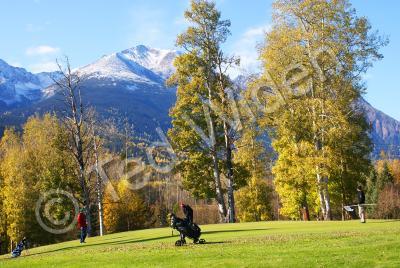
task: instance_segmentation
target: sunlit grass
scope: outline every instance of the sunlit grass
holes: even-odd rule
[[[400,267],[400,221],[370,221],[366,224],[362,224],[357,221],[345,222],[271,222],[211,225],[202,226],[203,233],[202,238],[206,239],[207,244],[199,245],[189,244],[183,247],[175,247],[174,243],[177,239],[177,231],[172,238],[170,228],[153,229],[112,234],[102,237],[88,238],[86,245],[80,245],[78,240],[33,249],[29,250],[29,254],[25,251],[22,257],[15,259],[9,259],[9,255],[0,256],[0,267],[158,267],[162,266],[177,267],[264,267],[269,266],[284,267],[321,267],[346,266],[367,267],[371,266],[394,267]]]

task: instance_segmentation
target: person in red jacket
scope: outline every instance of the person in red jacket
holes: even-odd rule
[[[87,227],[86,216],[83,211],[83,208],[78,215],[77,219],[78,225],[81,231],[80,238],[80,244],[85,243],[85,241],[87,234]]]

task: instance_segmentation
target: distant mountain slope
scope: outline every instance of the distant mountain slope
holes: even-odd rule
[[[49,77],[55,73],[47,73],[33,74],[22,68],[14,67],[8,64],[4,61],[0,59],[0,106],[4,110],[8,107],[20,106],[41,100],[42,94],[42,89],[52,84],[52,79]]]
[[[165,81],[173,72],[173,61],[178,52],[171,50],[161,50],[149,48],[142,45],[130,49],[104,56],[93,63],[76,70],[79,75],[85,78],[82,87],[82,98],[89,105],[95,107],[102,119],[114,118],[119,122],[127,120],[133,127],[138,136],[146,134],[153,138],[158,138],[155,131],[156,127],[160,127],[166,131],[170,126],[169,111],[176,99],[174,88],[166,88]],[[36,97],[27,105],[18,105],[18,100],[7,108],[0,117],[0,126],[15,125],[23,124],[30,115],[51,111],[60,112],[64,108],[61,96],[57,92],[54,86],[40,88],[40,77],[22,69],[36,84]],[[20,80],[16,75],[14,80]]]
[[[376,109],[363,99],[361,99],[360,103],[364,109],[368,120],[371,124],[372,130],[371,135],[374,145],[374,155],[378,155],[382,150],[386,152],[392,156],[400,157],[400,122],[394,119],[382,112]]]
[[[175,89],[166,88],[165,81],[174,71],[173,60],[178,55],[178,51],[155,49],[140,45],[135,47],[107,55],[88,65],[77,69],[78,73],[86,78],[82,88],[83,98],[89,105],[95,107],[101,117],[117,119],[121,121],[126,119],[133,125],[137,135],[149,134],[151,138],[158,139],[155,128],[160,126],[165,132],[170,126],[170,119],[168,115],[169,110],[174,104],[176,97]],[[12,67],[0,59],[0,133],[5,126],[23,124],[29,116],[35,113],[43,113],[47,111],[53,111],[60,112],[63,108],[61,98],[57,93],[54,86],[49,86],[51,82],[50,75],[57,75],[57,73],[32,74],[21,68]],[[373,108],[367,101],[361,100],[361,104],[364,108],[368,119],[372,126],[371,136],[375,145],[374,156],[378,155],[381,149],[393,155],[400,157],[400,123],[382,112]]]

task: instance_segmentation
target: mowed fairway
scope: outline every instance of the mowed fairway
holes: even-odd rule
[[[78,240],[33,249],[23,252],[22,257],[10,260],[9,255],[0,256],[0,267],[155,267],[311,267],[400,267],[400,221],[370,221],[363,225],[357,221],[335,222],[270,222],[212,225],[202,226],[203,233],[202,238],[206,239],[207,243],[200,245],[189,244],[182,247],[173,246],[178,236],[171,237],[171,229],[167,228],[155,229],[118,233],[102,237],[88,238],[86,244],[80,245]]]

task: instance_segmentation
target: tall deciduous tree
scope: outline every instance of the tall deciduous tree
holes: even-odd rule
[[[311,184],[313,189],[318,193],[319,205],[324,219],[328,220],[332,218],[332,198],[338,197],[337,191],[348,191],[348,183],[340,182],[338,178],[357,181],[368,168],[369,163],[368,159],[369,143],[366,124],[361,111],[357,110],[357,102],[364,90],[360,76],[371,66],[373,60],[383,58],[378,49],[387,42],[374,33],[365,17],[357,17],[348,0],[278,0],[274,2],[273,26],[271,31],[267,33],[265,46],[260,54],[264,64],[264,73],[261,79],[273,93],[268,99],[270,124],[276,128],[275,147],[280,153],[275,171],[275,176],[294,182],[299,178],[303,178],[302,182],[289,191],[298,193],[302,183]],[[293,171],[289,166],[294,160],[308,166],[309,175]],[[346,199],[342,196],[341,203]],[[290,170],[291,176],[286,176]],[[288,160],[294,156],[298,158]]]
[[[177,45],[185,49],[185,53],[179,56],[175,61],[176,73],[170,78],[170,83],[178,85],[178,100],[171,112],[173,120],[173,128],[169,134],[177,149],[185,158],[178,167],[183,174],[186,186],[193,191],[196,195],[207,196],[213,195],[217,199],[221,219],[227,218],[230,223],[235,221],[234,189],[233,142],[233,126],[229,124],[228,119],[231,115],[231,111],[227,89],[231,86],[231,82],[226,74],[227,69],[232,65],[238,63],[236,59],[227,57],[222,51],[221,46],[226,40],[229,34],[230,20],[221,20],[221,14],[215,7],[215,3],[202,0],[192,0],[190,10],[185,12],[185,18],[192,24],[186,31],[177,38]],[[221,175],[225,175],[227,182],[227,191],[228,209],[226,208],[221,180]],[[213,178],[212,182],[209,178]]]
[[[236,192],[236,202],[238,210],[238,218],[242,221],[251,221],[272,220],[272,195],[273,195],[271,170],[273,153],[267,150],[266,142],[266,134],[261,125],[260,119],[260,114],[251,99],[251,89],[241,91],[241,97],[238,101],[238,105],[242,111],[241,118],[242,122],[246,122],[242,127],[239,138],[235,142],[235,146],[234,161],[236,165],[243,166],[248,173],[250,178],[248,181],[247,186],[240,189]]]
[[[23,129],[22,136],[12,130],[7,130],[1,140],[0,147],[0,155],[1,159],[0,166],[0,177],[3,178],[1,189],[2,200],[6,222],[4,226],[7,237],[14,242],[19,241],[24,236],[28,237],[36,244],[42,244],[56,241],[63,238],[46,231],[38,224],[35,211],[40,195],[55,189],[62,189],[74,195],[79,196],[79,185],[75,178],[74,162],[69,153],[64,146],[66,131],[62,127],[56,117],[46,114],[43,118],[35,117],[29,118]],[[70,202],[63,202],[54,206],[50,206],[52,219],[61,220],[65,217],[65,212],[70,212],[73,207]],[[47,226],[53,226],[51,221],[46,221],[46,215],[39,215]]]
[[[91,235],[92,230],[90,188],[90,184],[88,181],[87,170],[86,170],[90,160],[93,146],[93,142],[91,142],[92,135],[90,125],[90,121],[88,115],[87,108],[83,102],[81,93],[82,79],[78,72],[73,72],[70,65],[69,59],[66,56],[65,63],[65,68],[57,62],[59,70],[61,74],[61,79],[54,79],[55,84],[64,98],[64,102],[66,105],[64,112],[64,124],[70,135],[67,142],[69,149],[77,164],[77,177],[81,187],[83,200],[86,211],[88,226],[88,235]]]

